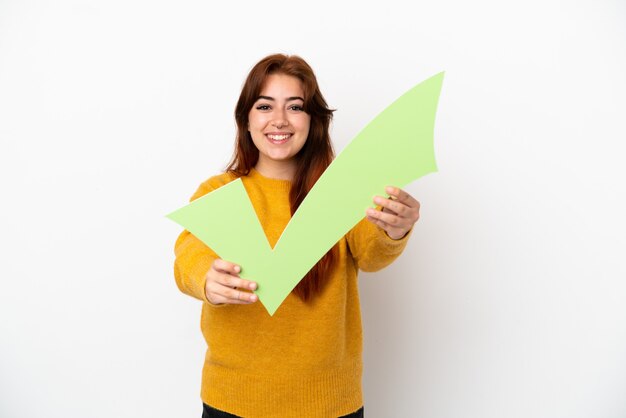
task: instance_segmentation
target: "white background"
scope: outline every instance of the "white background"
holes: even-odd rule
[[[231,154],[234,135],[233,108],[246,73],[257,60],[274,51],[302,55],[314,68],[328,103],[337,109],[332,133],[338,152],[376,115],[409,88],[440,71],[446,72],[436,123],[436,148],[439,170],[406,187],[422,202],[422,217],[404,255],[385,271],[361,276],[365,340],[365,401],[367,417],[484,418],[618,418],[626,416],[626,298],[625,237],[626,4],[621,1],[502,1],[358,2],[235,2],[216,5],[206,1],[1,1],[0,6],[0,246],[0,417],[200,417],[200,375],[205,346],[199,330],[200,303],[178,291],[173,278],[173,243],[181,228],[163,216],[186,203],[200,182],[223,169]]]

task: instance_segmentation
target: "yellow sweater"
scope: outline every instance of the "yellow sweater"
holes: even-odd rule
[[[203,402],[213,407],[242,417],[277,418],[334,418],[354,412],[363,405],[361,384],[362,368],[362,332],[357,277],[358,270],[376,271],[390,264],[403,250],[410,234],[400,240],[393,240],[381,229],[364,219],[339,241],[339,257],[320,295],[305,304],[292,292],[271,318],[259,302],[249,305],[214,305],[208,302],[204,291],[206,274],[217,255],[188,231],[183,231],[175,243],[175,280],[181,291],[202,301],[201,328],[208,346],[203,369],[201,395]],[[290,218],[289,193],[290,181],[266,178],[255,170],[242,180],[270,243],[274,246]],[[198,198],[235,179],[231,174],[221,174],[203,182],[190,200]]]

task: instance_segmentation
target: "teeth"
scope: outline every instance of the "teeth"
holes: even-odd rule
[[[269,139],[278,141],[287,139],[290,135],[291,134],[288,134],[284,135],[268,135],[268,137]]]

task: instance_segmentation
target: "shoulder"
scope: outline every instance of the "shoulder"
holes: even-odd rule
[[[196,191],[190,199],[192,201],[207,194],[212,191],[217,189],[229,183],[237,178],[237,176],[229,172],[228,172],[213,176],[209,178],[200,184]]]

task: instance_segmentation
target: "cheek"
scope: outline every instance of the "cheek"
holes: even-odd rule
[[[258,126],[258,122],[257,119],[253,118],[250,118],[248,121],[248,130],[251,131],[258,129],[257,124]]]
[[[267,123],[266,116],[265,118],[262,114],[258,114],[250,113],[248,119],[248,130],[251,131],[263,129]]]
[[[303,118],[302,120],[298,121],[298,126],[300,130],[302,130],[308,137],[308,134],[310,130],[310,117],[306,117],[308,118]]]

